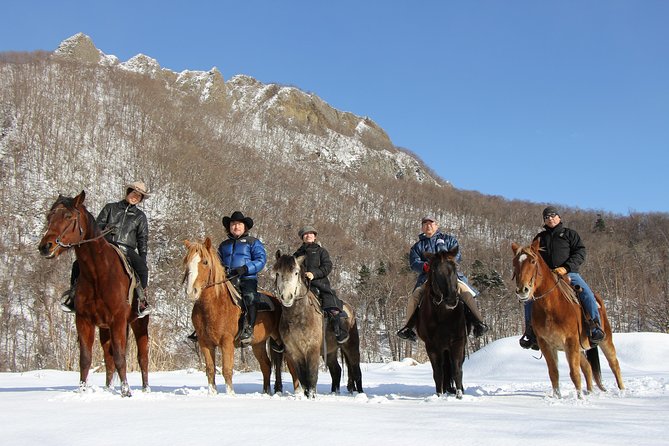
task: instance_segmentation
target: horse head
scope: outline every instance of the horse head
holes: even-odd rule
[[[89,230],[94,230],[95,226],[91,221],[92,217],[83,204],[85,197],[85,191],[82,191],[80,194],[73,198],[60,195],[51,207],[47,216],[47,228],[38,246],[40,254],[46,258],[50,259],[58,256],[70,248],[79,245],[86,237]]]
[[[226,278],[224,269],[221,264],[217,253],[214,249],[210,238],[207,236],[203,242],[196,241],[192,242],[188,240],[184,241],[187,252],[183,259],[184,271],[184,281],[186,284],[186,293],[189,299],[193,301],[197,300],[200,296],[202,290],[208,287],[223,283]]]
[[[301,256],[296,258],[291,255],[282,255],[281,251],[277,249],[276,256],[276,261],[273,267],[275,275],[275,286],[277,290],[277,296],[284,307],[292,307],[297,299],[306,295],[308,291],[308,289],[304,281],[304,269],[303,264],[305,257]]]
[[[458,303],[457,280],[457,266],[455,258],[458,252],[458,247],[450,251],[440,251],[436,253],[423,253],[429,264],[429,270],[427,274],[427,282],[434,304],[439,305],[443,302],[447,309],[452,309],[456,307]]]
[[[516,295],[521,302],[533,299],[536,289],[540,286],[543,276],[541,269],[542,264],[545,264],[539,252],[540,248],[540,243],[538,239],[535,239],[530,246],[523,247],[514,242],[511,247],[514,254],[513,263],[514,275],[516,286]]]

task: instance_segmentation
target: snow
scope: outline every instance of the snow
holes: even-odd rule
[[[516,445],[530,442],[545,445],[654,445],[667,444],[669,413],[669,335],[656,333],[627,333],[613,336],[627,389],[620,392],[601,352],[603,378],[609,392],[596,391],[581,400],[577,400],[562,355],[560,364],[562,399],[550,397],[550,385],[544,361],[537,352],[522,350],[514,337],[497,340],[469,357],[464,363],[465,393],[463,400],[435,396],[430,366],[410,359],[386,364],[363,364],[363,384],[366,394],[329,395],[330,375],[323,371],[319,378],[319,394],[314,401],[292,393],[289,375],[283,374],[285,394],[269,396],[260,394],[261,377],[259,372],[234,373],[235,395],[207,395],[205,374],[201,371],[187,370],[150,373],[152,393],[141,393],[139,373],[131,373],[129,379],[134,392],[132,398],[121,398],[117,391],[104,390],[104,373],[93,373],[89,379],[90,389],[82,393],[77,390],[78,372],[39,370],[22,373],[0,373],[0,410],[2,414],[2,444],[43,445],[114,445],[126,443],[140,445],[227,445],[240,443],[246,446],[264,444],[300,446],[313,444],[422,445]],[[222,376],[217,375],[218,390],[224,391]]]

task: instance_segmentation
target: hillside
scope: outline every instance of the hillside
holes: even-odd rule
[[[86,189],[89,210],[96,215],[104,203],[122,198],[122,185],[135,179],[145,180],[155,194],[143,204],[151,225],[150,253],[151,295],[159,312],[152,319],[152,368],[172,368],[198,364],[197,357],[183,338],[190,332],[190,305],[181,289],[183,240],[208,235],[218,242],[224,235],[220,217],[241,209],[257,222],[252,233],[264,241],[270,258],[277,249],[292,252],[299,244],[297,229],[307,223],[315,225],[336,266],[332,281],[341,296],[355,304],[360,316],[364,353],[368,361],[394,360],[413,352],[394,336],[415,278],[406,268],[406,253],[418,234],[420,216],[434,213],[444,229],[457,235],[465,254],[462,267],[484,292],[479,300],[492,331],[473,348],[497,338],[521,333],[521,308],[507,287],[511,285],[510,242],[528,243],[540,227],[541,204],[516,201],[457,190],[410,153],[394,146],[384,131],[369,118],[335,110],[316,96],[292,87],[261,83],[245,75],[232,76],[227,82],[218,70],[171,72],[145,54],[124,62],[98,51],[88,37],[79,34],[63,42],[53,53],[0,53],[0,138],[2,234],[0,250],[2,261],[0,347],[0,367],[4,370],[78,367],[73,319],[58,309],[59,296],[67,287],[71,257],[50,261],[40,258],[35,247],[43,231],[45,212],[59,193],[72,196]],[[594,289],[603,290],[615,331],[666,331],[669,326],[669,218],[664,214],[605,215],[595,231],[596,214],[578,209],[564,209],[563,219],[582,234],[590,253],[584,274]],[[476,154],[458,155],[462,163],[476,166]],[[261,284],[271,289],[269,273],[261,274]]]

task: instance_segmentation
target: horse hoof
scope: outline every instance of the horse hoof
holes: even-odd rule
[[[462,399],[463,397],[463,391],[459,389],[458,389],[455,396],[456,396],[456,399]]]
[[[150,386],[146,385],[148,386],[143,387],[142,390],[143,393],[151,393],[151,389]]]

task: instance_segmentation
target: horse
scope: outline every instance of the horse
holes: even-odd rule
[[[588,337],[588,327],[578,299],[567,282],[551,270],[540,254],[540,243],[537,238],[530,246],[522,247],[514,242],[511,246],[513,253],[513,266],[516,288],[515,292],[520,302],[533,301],[531,318],[538,345],[546,361],[554,397],[560,398],[558,363],[557,350],[564,351],[569,365],[571,379],[575,387],[579,400],[583,397],[580,369],[586,379],[586,391],[591,393],[593,375],[597,385],[602,391],[606,390],[601,381],[601,372],[597,346],[592,344]],[[620,368],[612,338],[612,332],[603,301],[599,295],[595,293],[599,309],[602,326],[606,336],[599,344],[613,372],[619,389],[624,389]],[[587,350],[586,355],[581,352]]]
[[[429,269],[421,298],[421,302],[416,315],[416,327],[418,335],[424,342],[432,367],[437,396],[447,392],[455,395],[457,399],[462,399],[464,391],[463,386],[463,367],[468,327],[465,316],[464,303],[458,298],[457,281],[457,265],[455,259],[458,252],[457,247],[450,251],[440,251],[436,253],[424,253],[429,265]]]
[[[296,258],[291,255],[282,255],[280,251],[276,251],[276,262],[273,266],[278,297],[284,308],[279,328],[285,347],[285,351],[289,361],[293,363],[305,395],[310,399],[316,396],[320,351],[325,351],[325,360],[332,379],[331,392],[336,394],[340,393],[341,367],[337,360],[337,353],[340,348],[348,370],[347,391],[363,393],[360,364],[359,335],[354,310],[348,303],[344,303],[344,310],[348,317],[349,337],[343,344],[338,344],[331,324],[327,324],[327,328],[323,328],[323,316],[317,297],[312,293],[307,285],[303,263],[304,256]]]
[[[234,394],[232,379],[235,348],[239,346],[237,335],[241,313],[241,308],[235,303],[228,287],[226,273],[217,253],[213,247],[210,238],[206,237],[203,241],[184,241],[187,252],[183,260],[187,297],[194,302],[192,317],[200,349],[203,353],[208,383],[208,392],[212,395],[217,393],[215,378],[215,359],[217,346],[221,350],[222,372],[226,386],[226,393]],[[281,343],[278,327],[281,316],[281,305],[272,297],[275,303],[273,311],[259,311],[256,321],[251,345],[253,353],[260,365],[263,377],[263,393],[270,394],[270,378],[272,362],[275,368],[275,392],[283,392],[281,369],[283,360],[282,355],[274,352],[272,360],[267,355],[267,340],[271,338]],[[289,363],[289,368],[296,384],[297,379]]]
[[[53,259],[73,248],[80,267],[75,294],[75,318],[80,350],[80,390],[85,391],[87,387],[87,380],[92,360],[92,350],[95,334],[95,327],[99,327],[99,338],[103,350],[106,369],[106,386],[111,389],[113,373],[117,372],[121,382],[121,396],[130,397],[131,393],[126,374],[126,354],[128,327],[132,328],[137,346],[137,357],[141,371],[143,391],[150,391],[148,379],[148,330],[149,316],[137,319],[137,301],[129,302],[131,279],[116,248],[104,238],[105,234],[100,231],[92,215],[84,206],[85,190],[74,198],[59,196],[50,209],[47,216],[47,229],[38,246],[40,254],[47,259]]]

